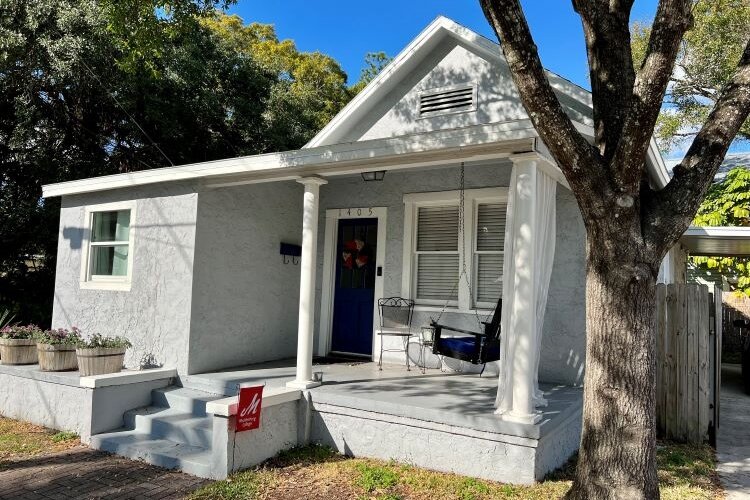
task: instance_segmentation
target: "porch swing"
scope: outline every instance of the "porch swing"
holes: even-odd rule
[[[433,353],[441,356],[465,361],[475,365],[482,365],[500,359],[500,327],[502,308],[502,293],[499,299],[490,320],[489,315],[482,320],[477,313],[473,289],[466,267],[465,252],[461,252],[461,270],[448,299],[443,306],[436,319],[431,319],[430,324],[434,331],[433,346]],[[456,293],[462,278],[466,281],[477,324],[477,330],[468,330],[439,323],[450,303],[450,298]],[[460,168],[459,209],[458,232],[459,242],[463,242],[465,233],[465,171],[463,161]],[[445,331],[461,334],[461,336],[443,337]]]

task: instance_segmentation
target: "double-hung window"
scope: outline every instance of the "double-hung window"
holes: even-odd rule
[[[81,281],[85,288],[119,289],[129,289],[132,270],[132,252],[133,236],[132,223],[134,212],[134,205],[130,203],[107,205],[95,207],[88,207],[86,211],[87,231],[86,245],[82,265]]]
[[[448,306],[460,311],[467,311],[475,308],[490,309],[495,306],[502,290],[503,251],[507,205],[507,190],[503,188],[465,190],[464,231],[462,240],[459,230],[460,218],[459,193],[455,191],[447,192],[410,194],[405,196],[404,274],[402,284],[402,293],[414,299],[420,306]]]

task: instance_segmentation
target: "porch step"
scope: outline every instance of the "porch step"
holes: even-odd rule
[[[212,466],[221,460],[215,460],[212,447],[213,429],[213,416],[206,413],[206,404],[224,396],[175,386],[152,390],[152,405],[127,411],[123,416],[124,427],[115,431],[91,436],[90,447],[170,469],[179,469],[184,472],[202,477],[216,479],[221,477],[221,471],[212,471]]]
[[[145,433],[155,438],[160,438],[188,445],[210,448],[212,443],[213,418],[206,416],[197,416],[179,409],[156,406],[147,407],[128,411],[124,415],[125,429],[136,429],[140,432]]]
[[[100,434],[91,437],[91,447],[137,460],[142,460],[150,464],[169,469],[179,469],[186,473],[206,478],[214,478],[211,468],[213,455],[211,449],[179,443],[166,439],[155,438],[145,433],[134,430],[121,429],[115,432]]]
[[[195,416],[206,416],[206,403],[226,397],[219,393],[211,393],[194,389],[174,386],[163,388],[152,390],[152,405],[171,408],[189,412]]]

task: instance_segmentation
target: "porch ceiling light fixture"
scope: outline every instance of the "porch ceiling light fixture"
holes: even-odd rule
[[[363,172],[361,173],[362,177],[365,182],[374,181],[383,181],[386,171],[382,170],[383,171],[377,171]]]

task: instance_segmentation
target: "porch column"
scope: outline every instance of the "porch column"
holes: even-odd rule
[[[534,239],[538,222],[536,211],[537,181],[537,157],[535,153],[511,156],[514,166],[516,183],[508,188],[514,190],[513,223],[513,274],[507,278],[514,283],[512,306],[509,312],[509,327],[503,334],[509,336],[507,362],[511,364],[507,369],[509,383],[504,403],[500,410],[504,420],[526,423],[536,423],[541,419],[541,415],[535,411],[534,401],[536,360],[536,337],[537,333],[536,320],[536,296],[535,277],[536,245]]]
[[[296,376],[295,380],[287,383],[288,388],[307,389],[321,384],[312,380],[312,366],[314,323],[316,258],[317,248],[317,235],[319,211],[319,187],[328,183],[324,179],[317,177],[306,177],[297,181],[305,186],[303,208],[303,223],[302,246],[300,265],[300,296],[298,326],[298,340]]]

